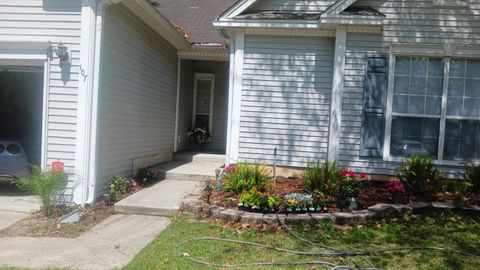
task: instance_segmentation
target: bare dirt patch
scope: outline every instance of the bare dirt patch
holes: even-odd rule
[[[51,237],[74,238],[87,231],[113,214],[113,207],[104,201],[100,201],[85,209],[86,216],[81,222],[69,224],[60,224],[57,222],[59,217],[76,209],[72,207],[64,207],[56,208],[53,214],[48,218],[40,213],[35,213],[11,226],[0,231],[0,237],[16,237],[20,236],[37,237]]]

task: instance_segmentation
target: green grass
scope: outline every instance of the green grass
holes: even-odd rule
[[[321,251],[321,249],[297,241],[285,232],[268,231],[264,232],[248,228],[234,228],[217,223],[211,220],[203,220],[188,216],[177,216],[172,219],[172,224],[164,231],[149,245],[136,256],[124,269],[218,269],[200,265],[189,261],[181,257],[180,253],[187,253],[192,257],[221,264],[239,264],[251,262],[269,262],[304,261],[322,259],[339,264],[353,266],[352,260],[344,258],[323,258],[292,255],[245,245],[209,241],[181,242],[198,237],[219,237],[258,242],[274,246],[305,251]],[[293,230],[303,237],[315,242],[350,250],[360,250],[376,248],[384,248],[400,246],[432,246],[462,250],[480,255],[480,226],[477,220],[467,217],[449,215],[447,216],[427,217],[420,220],[402,220],[389,224],[381,225],[361,226],[347,230],[335,227],[329,223],[314,227],[297,227]],[[410,251],[376,255],[367,257],[376,267],[387,269],[453,269],[457,270],[466,269],[480,269],[480,259],[448,253],[439,253],[428,251]],[[294,267],[244,267],[239,269],[326,269],[321,266],[300,266]],[[354,259],[364,267],[368,266],[363,258]]]

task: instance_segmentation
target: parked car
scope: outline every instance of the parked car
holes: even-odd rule
[[[20,143],[13,141],[0,141],[0,182],[10,182],[16,179],[28,176],[29,172],[29,165],[26,153],[25,153],[24,149]]]

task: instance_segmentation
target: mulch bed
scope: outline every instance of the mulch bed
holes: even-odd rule
[[[85,209],[86,216],[81,222],[69,224],[61,224],[57,223],[58,218],[77,209],[74,207],[62,207],[56,208],[50,217],[46,217],[41,213],[35,213],[5,229],[0,230],[0,237],[16,237],[20,236],[39,237],[54,237],[73,238],[77,237],[103,221],[109,217],[114,213],[112,205],[109,204],[105,201],[99,201]]]
[[[390,203],[390,192],[386,189],[386,185],[384,181],[379,181],[369,180],[365,186],[361,187],[360,195],[358,199],[359,209],[365,209],[379,203]],[[290,178],[282,177],[277,177],[276,182],[276,190],[269,190],[270,193],[277,195],[282,198],[286,195],[292,193],[305,193],[303,183],[301,178],[288,177]],[[236,195],[232,192],[226,191],[218,191],[213,189],[211,194],[210,201],[211,204],[223,207],[236,209],[238,205],[238,195]],[[337,201],[335,197],[328,197],[329,205],[328,210],[330,213],[341,212],[341,210],[337,205]],[[442,201],[449,201],[454,194],[444,193],[439,193],[438,196]],[[410,195],[408,199],[412,202],[416,201],[415,196]],[[202,200],[206,201],[206,197],[202,196]]]

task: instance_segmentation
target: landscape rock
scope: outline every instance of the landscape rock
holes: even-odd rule
[[[431,204],[423,202],[414,202],[407,205],[412,208],[412,211],[415,215],[415,213],[419,213],[427,211],[431,209]]]
[[[240,220],[240,217],[243,213],[243,211],[236,210],[232,209],[226,209],[222,211],[220,211],[219,216],[222,219],[236,222]]]
[[[356,220],[357,216],[355,214],[348,212],[336,212],[338,213],[333,213],[333,215],[336,219],[336,223],[339,225],[347,225],[354,224],[358,221]]]
[[[261,224],[262,222],[262,220],[263,214],[259,213],[245,212],[240,216],[240,221],[241,223],[254,224]]]
[[[312,223],[313,221],[312,217],[308,214],[290,214],[286,216],[285,223],[288,224],[305,224]]]
[[[334,223],[336,222],[336,219],[332,214],[328,213],[311,213],[310,215],[315,223],[329,222]]]
[[[432,202],[431,204],[433,208],[439,210],[437,209],[442,210],[453,210],[454,208],[454,206],[452,204],[440,202]]]
[[[383,218],[388,216],[391,215],[396,212],[396,209],[389,204],[380,203],[373,206],[369,207],[368,206],[368,210],[375,212],[374,217]]]
[[[59,218],[57,222],[61,224],[66,224],[77,223],[81,221],[85,218],[85,213],[81,211],[77,210],[77,211],[72,212],[65,215]]]

